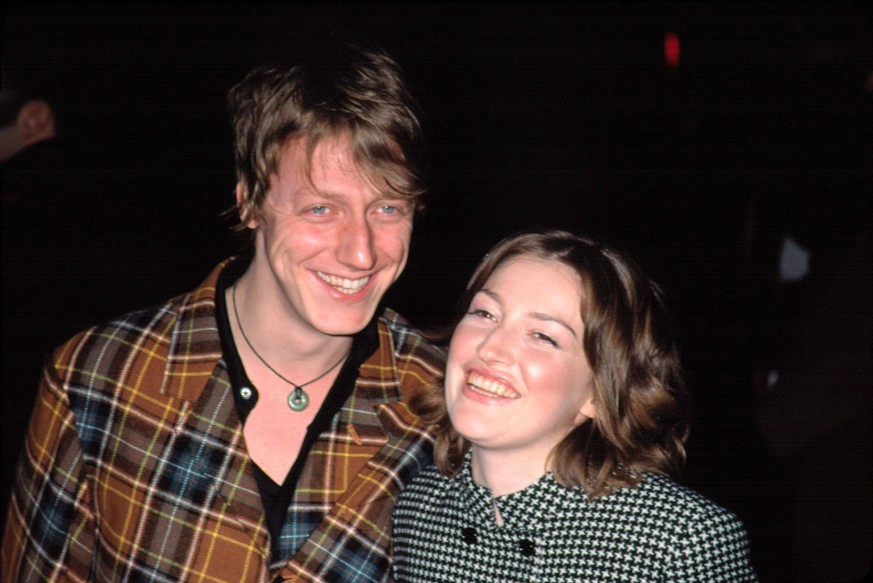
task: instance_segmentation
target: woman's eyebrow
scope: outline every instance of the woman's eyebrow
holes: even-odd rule
[[[571,325],[562,319],[544,312],[531,311],[528,315],[536,320],[554,322],[565,328],[572,334],[574,338],[578,338],[578,335]],[[484,294],[502,306],[502,298],[500,294],[487,288],[481,288],[478,293]]]
[[[482,288],[476,293],[482,293],[486,295],[498,303],[502,303],[502,298],[498,293],[488,289],[489,288]]]
[[[537,320],[554,322],[560,325],[568,330],[572,334],[574,338],[577,338],[577,334],[575,330],[566,322],[562,319],[554,316],[550,314],[542,312],[530,312],[529,316]]]

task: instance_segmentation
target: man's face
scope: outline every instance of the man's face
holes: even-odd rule
[[[346,137],[322,140],[313,151],[310,173],[306,167],[306,142],[301,139],[289,141],[280,154],[277,171],[273,177],[258,216],[247,225],[256,228],[256,252],[253,266],[258,294],[289,318],[289,323],[304,334],[351,335],[361,330],[373,316],[382,297],[404,269],[407,260],[413,222],[414,204],[412,200],[383,193],[365,177],[355,163]]]

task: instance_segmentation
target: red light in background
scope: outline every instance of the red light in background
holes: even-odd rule
[[[673,69],[677,68],[680,60],[680,41],[678,35],[672,32],[670,32],[664,35],[664,58],[665,64],[668,68]]]

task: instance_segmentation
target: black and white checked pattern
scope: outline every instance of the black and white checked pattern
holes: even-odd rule
[[[394,509],[394,576],[398,582],[569,582],[735,582],[758,581],[750,562],[747,535],[739,519],[703,496],[664,477],[648,473],[639,487],[623,488],[589,502],[583,489],[565,489],[549,474],[521,492],[493,499],[489,490],[474,483],[469,470],[469,455],[464,469],[453,479],[446,478],[433,466],[422,472],[402,493]],[[493,504],[498,506],[505,525],[495,525]]]

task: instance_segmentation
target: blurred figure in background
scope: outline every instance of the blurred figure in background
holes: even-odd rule
[[[0,161],[5,165],[8,160],[24,150],[42,141],[57,137],[54,109],[46,98],[28,94],[28,92],[5,89],[0,92]]]
[[[761,351],[753,381],[756,391],[755,422],[771,453],[790,467],[795,476],[794,490],[783,494],[792,501],[788,544],[795,559],[793,579],[799,581],[855,581],[870,571],[873,554],[873,473],[871,439],[873,385],[873,269],[870,216],[843,222],[845,232],[832,231],[825,240],[809,235],[813,229],[796,229],[781,240],[778,267],[773,266],[773,296],[770,300],[773,333],[771,351]]]
[[[81,145],[74,147],[69,136],[70,111],[62,94],[48,85],[14,81],[5,84],[0,96],[0,161],[2,165],[2,384],[9,397],[0,408],[0,431],[2,435],[2,469],[0,481],[0,501],[5,509],[12,476],[45,354],[80,327],[91,324],[97,304],[92,297],[79,302],[87,285],[84,271],[74,262],[82,258],[95,258],[84,230],[78,227],[78,216],[93,212],[91,196],[83,187]]]

